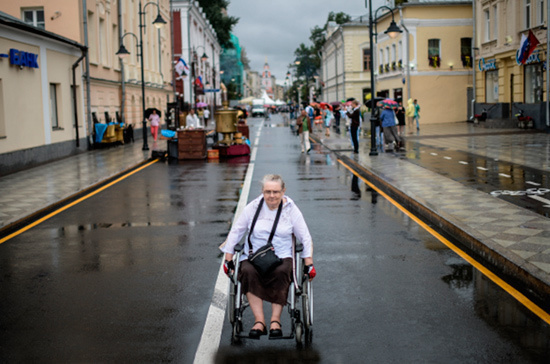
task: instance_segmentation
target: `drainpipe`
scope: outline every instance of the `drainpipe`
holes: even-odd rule
[[[93,146],[93,130],[91,114],[91,102],[90,79],[90,71],[89,52],[86,52],[85,63],[85,73],[86,95],[87,111],[86,109],[88,130],[87,136],[88,142],[88,147],[90,150]],[[87,10],[87,0],[82,0],[83,12],[83,22],[84,44],[88,50],[89,48],[88,33]]]
[[[126,97],[125,76],[124,63],[122,58],[118,56],[120,65],[121,79],[121,108],[120,106],[121,114],[121,121],[125,124],[125,101]],[[119,44],[122,44],[123,29],[122,22],[122,1],[118,1],[117,5],[118,15],[118,28]]]
[[[340,31],[341,31],[342,49],[342,57],[343,55],[342,63],[342,67],[343,73],[342,77],[343,89],[343,99],[346,100],[345,86],[345,45],[344,40],[343,29],[341,26]]]
[[[550,101],[549,97],[550,83],[549,65],[550,55],[550,29],[548,20],[550,16],[550,5],[546,1],[547,9],[546,26],[547,30],[546,34],[547,38],[547,42],[546,46],[547,48],[546,53],[546,69],[547,73],[546,78],[546,128],[550,127]]]
[[[476,1],[472,1],[473,15],[473,35],[471,48],[472,66],[473,80],[472,78],[473,93],[473,97],[471,101],[471,107],[472,115],[470,115],[470,120],[474,119],[475,112],[474,107],[475,109],[476,95],[476,69],[475,64],[476,66],[475,53],[477,40],[476,33]],[[513,98],[513,92],[512,95]]]
[[[72,84],[73,102],[75,122],[76,140],[76,147],[79,148],[80,146],[79,140],[78,117],[77,99],[76,86],[76,73],[75,71],[78,66],[79,63],[85,58],[87,54],[87,49],[85,52],[83,49],[82,54],[79,58],[72,66],[72,77],[73,81]]]
[[[400,20],[400,24],[406,32],[406,47],[405,51],[406,65],[406,76],[407,92],[407,96],[409,100],[411,97],[410,70],[410,46],[409,48],[410,36],[409,31],[405,25],[403,19],[402,7],[400,5],[399,10]],[[403,105],[405,105],[405,100],[402,100]]]

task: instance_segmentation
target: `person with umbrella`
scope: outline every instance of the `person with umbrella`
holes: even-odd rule
[[[149,115],[148,120],[149,120],[151,125],[150,130],[151,128],[151,133],[155,142],[157,141],[159,125],[160,123],[160,116],[157,112],[157,109],[152,109],[152,113]]]

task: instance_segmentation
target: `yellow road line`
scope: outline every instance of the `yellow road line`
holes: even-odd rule
[[[370,182],[361,176],[349,166],[340,160],[337,161],[341,164],[356,176],[360,178],[371,188],[381,195],[419,225],[469,263],[473,266],[489,279],[499,286],[532,312],[548,324],[550,324],[550,314],[545,311],[517,290],[500,278],[477,261],[426,224],[415,215],[406,209],[393,199]]]
[[[140,171],[158,161],[158,158],[122,176],[115,180],[80,198],[52,212],[37,220],[14,232],[10,234],[5,237],[0,239],[0,244],[1,244],[17,236],[30,229],[47,220],[73,206],[85,200],[110,187],[115,184]]]

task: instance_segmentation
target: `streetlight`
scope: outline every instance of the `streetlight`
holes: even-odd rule
[[[370,57],[369,62],[371,82],[371,115],[370,119],[371,131],[371,148],[369,154],[370,156],[374,156],[378,155],[376,144],[375,126],[376,118],[373,111],[376,105],[374,105],[374,100],[376,95],[375,90],[374,68],[373,63],[374,56],[373,33],[373,23],[376,24],[373,20],[372,11],[372,0],[368,0],[369,16],[369,31]],[[393,39],[403,31],[395,24],[393,9],[386,6],[380,6],[375,13],[375,18],[379,10],[386,9],[390,11],[392,16],[392,20],[388,29],[384,33]],[[367,3],[365,3],[366,7]]]
[[[153,2],[147,2],[143,8],[141,0],[139,2],[139,39],[134,33],[128,32],[123,35],[120,40],[120,47],[116,54],[121,58],[127,57],[130,54],[124,46],[123,39],[128,35],[132,35],[138,43],[138,56],[140,57],[141,73],[142,104],[143,120],[142,124],[143,142],[142,150],[149,150],[147,139],[147,120],[145,116],[145,92],[144,69],[143,40],[143,29],[146,25],[144,24],[146,7],[151,4],[157,6],[158,14],[156,18],[153,22],[153,25],[158,29],[162,28],[167,23],[160,14],[160,8],[158,4]]]

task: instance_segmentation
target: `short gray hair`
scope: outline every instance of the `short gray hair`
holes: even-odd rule
[[[285,189],[285,183],[281,176],[276,174],[268,174],[264,176],[261,181],[262,191],[266,182],[277,182],[281,184],[282,189]]]

